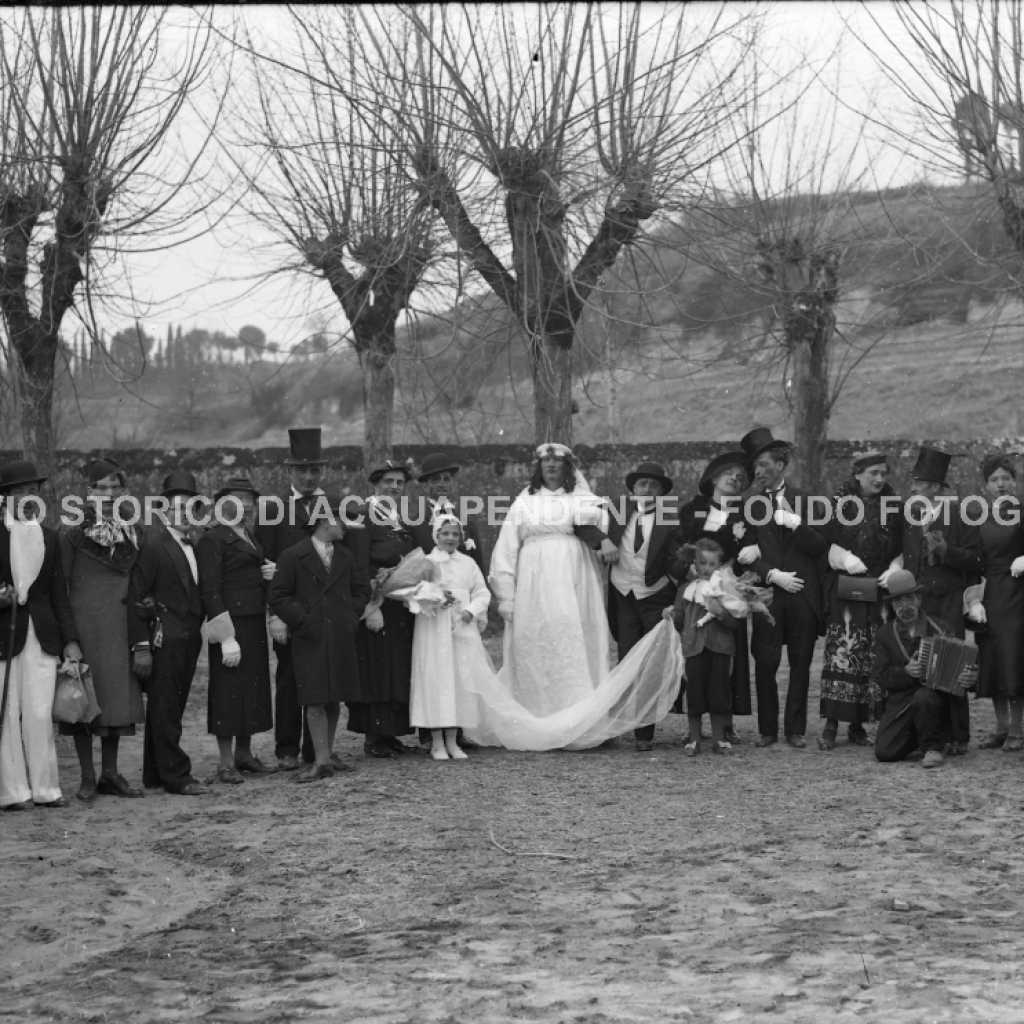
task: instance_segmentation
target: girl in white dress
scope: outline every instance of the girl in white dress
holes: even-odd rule
[[[432,736],[431,756],[437,760],[464,759],[468,756],[456,743],[457,728],[469,730],[477,726],[477,699],[467,688],[466,671],[492,675],[493,670],[479,634],[485,625],[490,596],[485,580],[473,559],[457,550],[462,540],[462,530],[458,517],[443,513],[434,521],[432,533],[436,547],[426,557],[435,565],[432,583],[419,586],[407,602],[416,616],[413,644],[410,720],[412,726],[430,729]],[[443,592],[443,601],[431,601],[425,591],[433,587]]]

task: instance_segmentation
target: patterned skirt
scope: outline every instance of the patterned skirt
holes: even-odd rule
[[[855,724],[879,721],[886,700],[880,687],[869,679],[873,661],[873,643],[875,634],[882,623],[880,607],[861,603],[839,605],[827,624],[821,685],[820,718]]]

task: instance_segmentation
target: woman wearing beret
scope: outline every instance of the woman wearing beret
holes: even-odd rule
[[[251,753],[251,736],[273,728],[265,597],[267,582],[273,576],[274,564],[266,561],[252,531],[258,492],[247,476],[232,477],[215,495],[217,524],[201,536],[196,546],[200,591],[208,622],[209,652],[208,732],[216,736],[219,750],[218,778],[224,783],[237,784],[244,781],[240,773],[271,774],[279,769],[264,763]]]
[[[870,680],[875,634],[883,622],[883,595],[870,602],[839,597],[840,576],[879,577],[902,550],[902,513],[895,509],[883,517],[882,499],[894,493],[887,481],[890,470],[884,453],[873,451],[855,456],[850,477],[836,492],[829,522],[821,529],[830,545],[828,556],[829,572],[825,579],[826,607],[826,633],[819,713],[826,723],[817,745],[827,752],[835,747],[840,722],[848,723],[848,741],[864,747],[870,743],[863,724],[880,720],[885,698],[881,688]]]
[[[1023,750],[1022,713],[1024,709],[1024,579],[1024,525],[1020,523],[1021,506],[1016,494],[1016,469],[1010,459],[1001,452],[984,459],[980,469],[989,498],[989,513],[982,518],[980,529],[982,543],[984,599],[969,601],[968,626],[976,628],[976,640],[979,651],[979,675],[978,696],[992,698],[997,722],[995,733],[979,744],[982,749],[1002,748],[1006,753]],[[965,512],[972,514],[971,499],[964,499]]]
[[[682,584],[688,579],[694,556],[694,546],[700,538],[710,538],[721,546],[725,554],[722,564],[731,566],[738,575],[742,575],[743,568],[735,562],[739,552],[753,543],[752,532],[747,529],[742,509],[742,494],[748,485],[745,463],[748,456],[742,450],[726,451],[712,459],[704,469],[699,486],[699,494],[680,510],[680,526],[669,547],[669,573]],[[747,626],[746,620],[740,620],[734,633],[736,654],[733,660],[732,677],[732,710],[725,729],[725,741],[739,744],[740,739],[733,725],[732,715],[752,715]]]
[[[61,553],[73,613],[85,661],[90,667],[101,713],[90,725],[59,723],[60,734],[73,734],[82,779],[77,798],[90,803],[97,794],[136,798],[144,796],[141,788],[131,786],[118,770],[119,739],[136,733],[136,725],[146,721],[142,693],[136,670],[147,673],[151,662],[147,625],[135,614],[132,571],[139,554],[139,528],[119,517],[116,501],[126,493],[126,476],[113,460],[93,460],[88,469],[89,491],[82,523],[64,528],[60,534]],[[102,772],[97,783],[93,758],[93,735],[101,738]]]
[[[385,600],[379,612],[360,623],[357,635],[360,664],[358,700],[347,700],[349,731],[364,734],[364,753],[369,757],[387,759],[412,750],[397,738],[413,732],[409,721],[414,615],[399,601]],[[417,543],[401,518],[399,504],[410,475],[404,464],[388,461],[373,470],[368,478],[376,493],[367,501],[366,528],[359,533],[355,543],[362,546],[362,560],[371,583],[380,570],[395,568],[404,556],[417,548]]]

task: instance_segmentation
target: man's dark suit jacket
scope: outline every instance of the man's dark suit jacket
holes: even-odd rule
[[[652,586],[667,574],[670,552],[670,541],[679,531],[681,499],[671,495],[663,498],[661,502],[662,515],[655,514],[655,521],[650,533],[645,571],[645,585]],[[625,506],[626,514],[621,523],[615,513],[620,509],[617,503],[609,516],[608,538],[618,547],[621,543],[624,533],[633,514],[637,507],[633,502],[627,502]]]
[[[187,558],[178,543],[163,524],[158,524],[149,530],[140,546],[139,555],[133,570],[138,598],[152,597],[156,606],[156,615],[162,621],[165,639],[183,639],[189,635],[190,615],[202,618],[203,608],[199,587],[193,579]],[[194,618],[191,623],[193,632],[195,628]]]

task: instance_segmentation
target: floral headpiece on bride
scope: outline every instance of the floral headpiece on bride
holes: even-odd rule
[[[567,446],[559,443],[548,442],[538,446],[535,453],[537,458],[541,459],[546,457],[573,458],[573,451]]]

